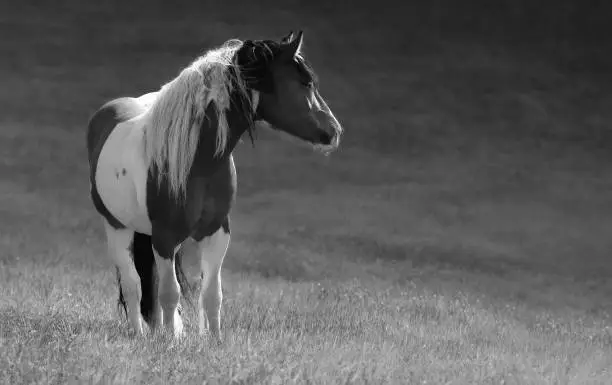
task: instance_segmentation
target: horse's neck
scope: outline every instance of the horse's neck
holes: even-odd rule
[[[244,104],[232,100],[230,110],[226,112],[226,117],[228,124],[228,136],[226,145],[222,154],[214,155],[214,151],[216,140],[216,131],[202,128],[191,173],[194,176],[206,176],[214,173],[219,166],[227,162],[238,142],[247,129],[249,129],[252,122],[248,115],[248,111],[244,111],[242,107]],[[206,119],[203,124],[207,124]]]

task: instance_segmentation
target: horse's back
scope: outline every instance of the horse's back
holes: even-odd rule
[[[120,123],[131,119],[143,113],[146,109],[146,105],[140,102],[137,98],[124,97],[112,100],[104,104],[101,108],[96,111],[90,119],[87,132],[87,145],[90,164],[93,172],[95,170],[97,159],[104,143],[114,128]]]
[[[103,148],[109,137],[115,128],[122,123],[134,118],[140,115],[146,111],[146,105],[142,103],[136,98],[126,97],[114,99],[108,102],[94,113],[89,122],[87,132],[87,145],[90,169],[91,196],[95,207],[100,214],[115,228],[125,227],[108,209],[102,200],[99,193],[96,181],[96,173],[98,169],[98,164]]]

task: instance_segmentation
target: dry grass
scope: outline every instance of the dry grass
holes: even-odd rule
[[[407,46],[380,23],[342,35],[333,31],[354,25],[359,16],[330,13],[331,22],[324,22],[309,8],[248,10],[238,15],[216,7],[209,13],[162,8],[141,14],[127,5],[114,24],[103,23],[113,14],[107,3],[85,7],[68,3],[33,14],[34,8],[0,13],[0,33],[12,31],[0,44],[8,59],[0,63],[0,176],[0,382],[13,384],[88,383],[202,383],[603,384],[612,378],[611,249],[612,165],[605,151],[610,100],[599,86],[580,76],[571,76],[549,63],[482,46],[435,41]],[[187,339],[175,344],[163,335],[133,340],[116,306],[115,274],[105,256],[101,223],[89,201],[84,134],[86,118],[106,97],[147,92],[171,77],[205,46],[233,37],[281,35],[298,24],[307,24],[306,49],[321,77],[324,94],[348,131],[342,152],[325,159],[262,129],[254,149],[243,143],[236,152],[240,190],[233,218],[233,240],[224,268],[223,346],[212,346],[195,334],[193,309],[186,309]]]

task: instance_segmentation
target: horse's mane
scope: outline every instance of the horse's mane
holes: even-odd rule
[[[216,129],[216,149],[214,155],[219,156],[223,154],[227,144],[229,130],[226,113],[230,106],[230,97],[234,87],[245,96],[244,100],[249,100],[245,82],[240,74],[240,68],[234,62],[235,54],[244,44],[239,40],[232,39],[215,49],[210,50],[183,69],[177,77],[161,87],[157,97],[147,112],[145,128],[145,151],[148,165],[154,164],[160,173],[165,173],[171,194],[177,197],[185,193],[185,188],[198,144],[201,129]],[[212,101],[218,118],[218,127],[208,127],[203,124],[208,106]]]

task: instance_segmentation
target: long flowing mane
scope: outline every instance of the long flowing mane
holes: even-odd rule
[[[239,68],[234,62],[235,54],[244,44],[239,40],[232,39],[215,49],[210,50],[195,60],[174,79],[162,86],[157,97],[146,114],[145,133],[145,153],[147,164],[154,164],[159,172],[165,174],[169,184],[170,193],[174,196],[184,195],[187,181],[194,159],[202,129],[216,129],[216,145],[215,156],[222,155],[226,147],[229,130],[226,113],[230,106],[230,98],[234,87],[247,96],[247,89]],[[218,119],[218,127],[208,127],[203,125],[208,104],[213,102]]]

